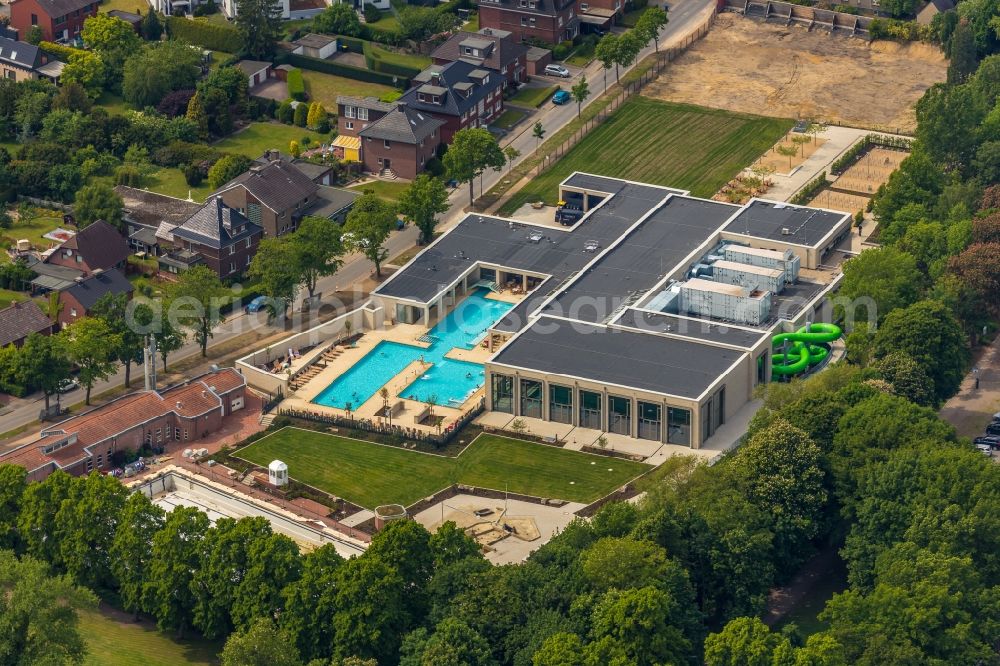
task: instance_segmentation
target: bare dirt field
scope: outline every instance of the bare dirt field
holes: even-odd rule
[[[921,43],[905,44],[884,41],[868,42],[863,40],[807,31],[805,27],[766,24],[729,13],[720,15],[706,37],[694,45],[642,93],[649,97],[768,116],[815,120],[893,131],[911,131],[915,125],[913,104],[931,84],[945,80],[947,62],[938,48]]]

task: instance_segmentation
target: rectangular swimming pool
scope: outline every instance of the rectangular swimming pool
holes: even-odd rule
[[[400,393],[399,397],[426,402],[432,395],[438,405],[458,407],[484,383],[484,370],[481,364],[444,358],[453,348],[472,349],[484,333],[511,308],[513,304],[487,298],[485,288],[473,292],[427,334],[433,342],[426,348],[389,341],[381,342],[313,399],[316,404],[343,409],[356,409],[411,363],[421,358],[432,366],[413,381]]]

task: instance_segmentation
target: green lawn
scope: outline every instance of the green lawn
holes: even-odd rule
[[[365,82],[315,71],[302,70],[306,90],[311,100],[319,101],[329,111],[335,113],[337,108],[336,99],[338,95],[361,96],[371,96],[378,97],[393,90],[391,87],[373,83]]]
[[[603,124],[594,130],[551,168],[535,178],[501,207],[500,214],[509,215],[526,202],[542,200],[553,206],[558,200],[558,183],[576,170],[691,190],[693,196],[710,197],[743,168],[772,146],[793,124],[791,120],[769,118],[635,97],[626,103]]]
[[[430,66],[432,62],[430,58],[425,56],[400,53],[379,47],[373,44],[371,48],[374,57],[382,62],[420,69],[424,69]]]
[[[39,216],[27,223],[16,221],[10,229],[3,230],[1,236],[4,246],[13,245],[18,239],[28,239],[36,250],[44,250],[57,243],[44,238],[43,235],[63,225],[62,213],[45,209],[39,209]],[[0,263],[7,263],[10,257],[4,252],[0,252]],[[16,210],[12,205],[11,210]]]
[[[461,27],[462,31],[471,32],[476,32],[480,29],[479,22],[479,17],[478,13],[475,13],[470,16],[470,19]]]
[[[398,18],[392,13],[388,11],[383,11],[383,15],[381,19],[375,22],[368,24],[371,28],[388,32],[394,32],[398,33],[402,31]]]
[[[125,102],[121,96],[108,91],[103,91],[101,95],[96,100],[95,104],[105,109],[109,115],[124,115],[127,111],[132,110],[132,106]]]
[[[506,130],[510,129],[524,118],[525,118],[527,114],[519,110],[508,108],[494,121],[493,125],[502,129]]]
[[[145,0],[104,0],[100,6],[100,11],[107,13],[113,10],[123,11],[133,13],[145,14],[148,10],[149,6]]]
[[[286,125],[275,122],[254,123],[245,129],[226,138],[216,143],[214,147],[222,151],[233,153],[240,153],[252,158],[260,157],[267,149],[274,148],[288,153],[290,141],[295,140],[301,143],[304,137],[310,137],[311,145],[330,140],[330,135],[321,135],[293,125]]]
[[[495,489],[509,488],[511,492],[590,503],[651,468],[644,464],[571,451],[545,445],[490,435],[481,435],[456,458],[443,457],[305,430],[286,428],[249,445],[237,452],[238,456],[264,467],[277,457],[287,463],[293,478],[369,508],[388,503],[411,504],[455,482]]]
[[[15,302],[23,302],[28,300],[28,294],[24,292],[18,292],[7,289],[0,289],[0,309],[5,308]]]
[[[583,43],[577,48],[572,53],[564,62],[570,64],[581,67],[586,67],[594,59],[595,45],[589,41]]]
[[[511,104],[515,104],[523,106],[538,107],[552,96],[560,86],[553,85],[545,87],[524,87],[508,100]]]
[[[194,201],[203,202],[212,189],[205,181],[200,187],[192,187],[188,185],[181,170],[177,168],[169,168],[165,167],[158,169],[147,177],[142,186],[152,191],[186,200],[190,196]],[[287,145],[279,147],[282,150],[287,151]],[[250,157],[260,157],[259,153]]]
[[[348,188],[362,191],[371,189],[381,198],[391,201],[398,201],[403,191],[409,186],[408,182],[377,180]]]
[[[171,635],[159,632],[150,622],[136,623],[121,622],[100,610],[79,613],[81,635],[85,638],[87,654],[83,662],[84,666],[134,666],[138,664],[145,666],[198,666],[219,664],[216,656],[222,649],[221,643],[202,640],[175,641]]]

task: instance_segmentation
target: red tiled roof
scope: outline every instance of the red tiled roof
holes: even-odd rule
[[[245,384],[243,377],[234,369],[227,368],[195,378],[187,384],[167,389],[161,393],[154,391],[139,391],[52,426],[42,431],[38,439],[0,457],[0,463],[18,464],[31,471],[51,462],[64,468],[89,456],[86,448],[109,439],[144,423],[172,412],[187,418],[202,415],[222,405],[219,397]],[[41,449],[75,434],[77,438],[76,442],[47,454]]]

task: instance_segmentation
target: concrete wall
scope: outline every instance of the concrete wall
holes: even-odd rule
[[[364,308],[358,308],[325,323],[288,337],[266,348],[259,349],[236,361],[236,366],[250,386],[274,395],[288,393],[289,378],[286,374],[276,375],[256,367],[287,353],[288,348],[298,349],[315,346],[327,346],[337,341],[346,335],[345,322],[350,321],[352,334],[366,330]]]

